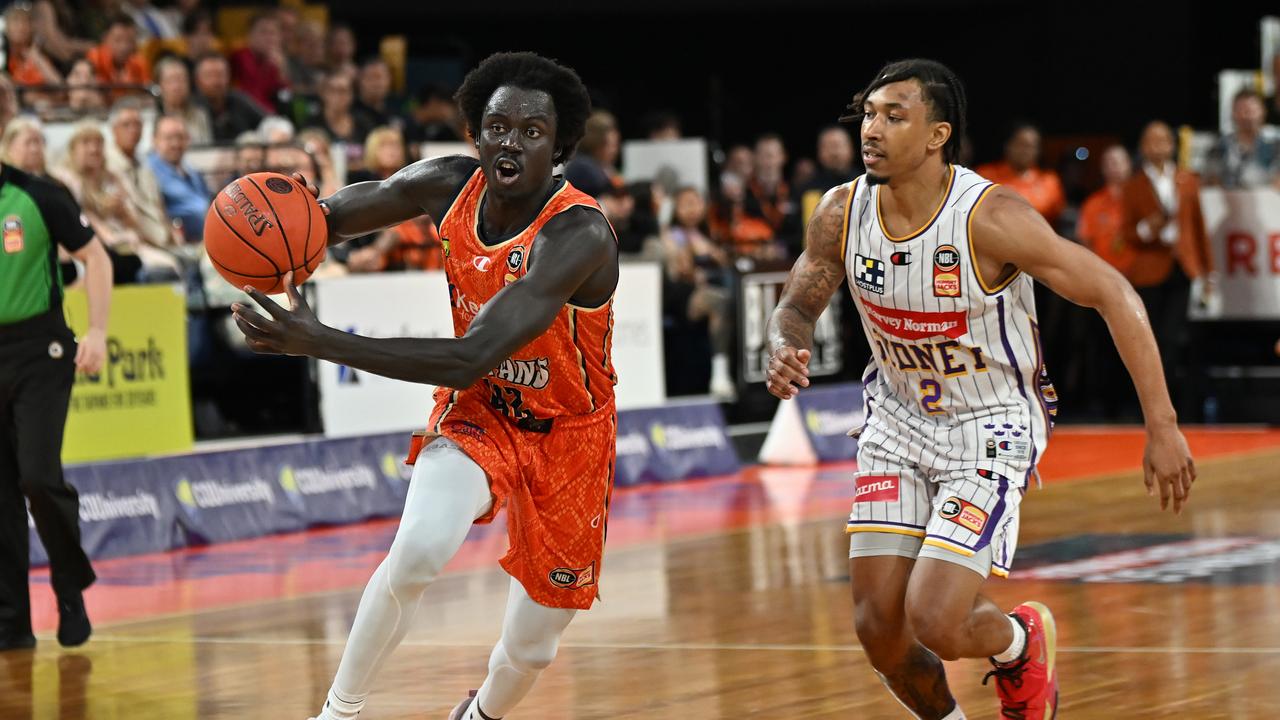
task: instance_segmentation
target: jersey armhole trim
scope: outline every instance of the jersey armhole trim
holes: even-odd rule
[[[473,173],[456,188],[451,199],[448,204],[444,213],[436,224],[437,228],[443,228],[446,220],[453,211],[459,199],[467,189],[475,180],[477,174],[482,173],[482,168],[478,167]]]
[[[847,254],[849,234],[853,207],[854,207],[857,188],[860,177],[854,179],[849,189],[845,213],[842,237],[841,236],[840,254],[842,259],[842,263],[847,267]]]
[[[993,287],[988,284],[983,277],[979,268],[976,251],[973,243],[972,230],[973,219],[982,203],[999,184],[992,183],[983,189],[969,211],[966,223],[966,237],[972,273],[987,296],[998,294],[1006,288],[1021,275],[1021,270],[1017,269],[1007,278],[997,286]]]

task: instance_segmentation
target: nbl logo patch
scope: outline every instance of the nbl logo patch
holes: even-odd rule
[[[524,265],[525,248],[521,245],[516,245],[508,254],[506,262],[508,269],[513,273],[519,270]]]
[[[938,247],[934,254],[933,280],[935,297],[960,297],[961,293],[960,279],[958,273],[960,262],[960,255],[955,246],[947,244]]]
[[[988,513],[977,506],[960,498],[953,496],[944,501],[938,511],[939,516],[952,522],[976,534],[980,534],[988,521]]]
[[[878,294],[884,294],[885,271],[885,262],[856,253],[855,260],[855,271],[854,276],[855,284],[860,288]]]
[[[581,569],[573,569],[565,567],[556,568],[549,573],[548,580],[556,587],[567,589],[577,589],[595,584],[595,562]]]

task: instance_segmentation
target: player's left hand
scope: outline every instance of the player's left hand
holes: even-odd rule
[[[1180,514],[1189,499],[1192,485],[1196,478],[1196,469],[1185,438],[1176,425],[1171,425],[1149,428],[1143,463],[1144,473],[1148,495],[1153,495],[1158,484],[1162,511],[1167,508],[1172,497],[1175,514]]]
[[[260,307],[269,314],[272,319],[264,317],[249,306],[238,303],[232,305],[234,320],[246,339],[248,347],[257,353],[312,356],[325,327],[319,321],[294,284],[291,273],[285,276],[285,289],[289,302],[289,309],[284,308],[258,290],[248,287],[244,289]]]

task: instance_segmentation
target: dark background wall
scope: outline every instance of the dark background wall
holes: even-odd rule
[[[362,40],[362,52],[377,50],[373,39],[392,32],[409,36],[411,56],[461,56],[466,67],[496,50],[528,49],[554,56],[576,68],[592,88],[598,104],[617,113],[626,136],[639,135],[642,113],[655,108],[675,109],[684,119],[687,134],[708,136],[728,143],[747,140],[764,131],[780,131],[796,151],[810,155],[814,131],[839,115],[852,94],[887,60],[919,55],[936,58],[952,66],[969,86],[971,131],[979,162],[998,154],[1004,127],[1013,116],[1038,121],[1048,134],[1106,134],[1131,140],[1145,121],[1156,117],[1209,129],[1215,125],[1215,76],[1222,68],[1256,68],[1259,63],[1258,19],[1268,12],[1280,15],[1280,3],[1174,1],[1155,3],[1063,3],[986,0],[965,3],[912,0],[858,2],[674,0],[533,3],[504,0],[449,4],[387,0],[344,1],[333,4],[334,17],[352,24]]]

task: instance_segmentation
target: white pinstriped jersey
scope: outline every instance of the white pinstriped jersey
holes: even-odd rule
[[[850,189],[842,248],[849,286],[873,354],[863,378],[867,420],[859,441],[876,445],[915,464],[941,471],[983,467],[1024,482],[1044,451],[1057,401],[1043,367],[1031,277],[1018,272],[995,287],[979,276],[970,241],[971,216],[995,186],[971,170],[954,165],[949,168],[949,189],[928,224],[908,236],[892,237],[886,230],[879,213],[879,188],[858,177]]]

